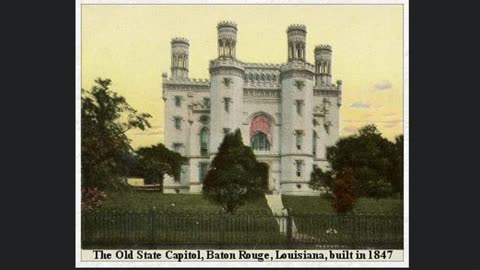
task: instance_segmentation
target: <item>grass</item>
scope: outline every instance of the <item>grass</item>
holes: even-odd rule
[[[107,198],[100,210],[106,211],[110,210],[131,211],[147,211],[154,208],[160,211],[187,212],[213,212],[222,211],[221,207],[207,200],[200,194],[165,194],[154,192],[112,192],[107,194]],[[257,214],[271,215],[271,212],[264,197],[262,197],[257,200],[246,202],[247,203],[238,209],[237,213],[243,213],[254,212]]]
[[[338,244],[347,243],[351,243],[368,247],[386,245],[390,248],[392,247],[401,248],[403,241],[403,201],[399,199],[383,199],[377,200],[369,198],[359,198],[356,203],[352,212],[346,215],[336,215],[330,201],[324,197],[312,196],[282,196],[283,206],[292,209],[295,224],[301,237],[305,238],[304,241],[314,241],[318,243],[334,243]]]
[[[331,205],[331,202],[327,199],[323,197],[313,196],[286,196],[282,196],[282,200],[284,207],[292,209],[293,214],[335,214],[335,212]],[[376,200],[371,198],[359,198],[356,203],[352,212],[354,214],[390,215],[403,215],[403,200],[389,198]]]
[[[250,248],[262,244],[270,244],[281,243],[285,241],[285,237],[280,234],[277,223],[270,210],[264,197],[248,202],[237,210],[234,215],[224,214],[221,207],[205,199],[202,195],[184,194],[165,194],[154,192],[112,192],[107,194],[107,198],[100,210],[96,214],[85,215],[82,221],[82,245],[90,247],[112,247],[131,248],[148,245],[154,247],[166,247],[181,244],[195,245],[202,244],[245,244]]]

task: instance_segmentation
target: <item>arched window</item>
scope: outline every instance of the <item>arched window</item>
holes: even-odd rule
[[[258,80],[259,82],[259,74],[256,74],[255,78],[257,82]]]
[[[250,130],[250,134],[251,146],[254,150],[261,150],[266,151],[270,150],[270,146],[272,142],[272,136],[271,123],[269,118],[264,114],[260,114],[256,116],[251,120]]]
[[[250,73],[249,75],[249,79],[252,81],[253,81],[253,77],[254,79],[253,74],[254,73]]]
[[[263,73],[261,76],[261,80],[264,81],[265,79],[265,75]]]
[[[276,75],[274,73],[272,80],[275,81],[276,81]]]
[[[200,152],[201,156],[207,156],[208,154],[208,131],[206,127],[205,127],[201,129],[200,134]]]
[[[312,147],[314,159],[316,156],[317,142],[318,136],[316,132],[317,131],[313,131],[313,138],[312,145],[313,143]]]
[[[258,132],[252,137],[252,141],[251,144],[253,149],[256,150],[264,151],[266,150],[270,150],[270,143],[267,138],[266,134],[265,134],[262,132]]]

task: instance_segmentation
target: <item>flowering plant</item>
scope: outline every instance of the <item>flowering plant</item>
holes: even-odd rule
[[[99,208],[103,203],[107,196],[105,192],[100,191],[96,188],[82,188],[82,192],[81,207],[82,211],[91,212],[92,212]]]

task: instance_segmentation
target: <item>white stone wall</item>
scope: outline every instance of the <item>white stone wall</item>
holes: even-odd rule
[[[308,185],[314,165],[327,170],[326,148],[335,144],[339,136],[340,122],[341,82],[336,85],[331,83],[331,77],[321,82],[315,66],[311,65],[302,58],[292,59],[286,64],[266,64],[244,63],[234,58],[234,50],[233,57],[220,57],[210,62],[210,80],[197,80],[176,74],[171,78],[163,74],[163,89],[165,104],[164,122],[165,132],[165,146],[173,151],[175,142],[184,146],[178,151],[189,159],[182,169],[180,180],[176,181],[166,174],[164,181],[164,193],[199,193],[203,190],[200,178],[200,163],[211,163],[225,135],[224,129],[228,128],[232,132],[240,128],[244,145],[250,145],[250,129],[251,121],[256,115],[264,114],[271,120],[272,142],[270,151],[254,151],[258,161],[266,163],[269,167],[269,189],[285,194],[300,195],[319,195],[318,191],[311,190]],[[200,130],[207,126],[209,134],[208,156],[202,156],[200,150]],[[295,130],[303,130],[302,147],[297,150]],[[331,65],[331,54],[313,55],[316,60],[327,60]],[[313,130],[318,134],[316,154],[313,155]],[[297,113],[296,100],[301,100],[303,105],[301,116]],[[175,129],[174,117],[181,117],[181,129]],[[296,160],[302,161],[301,177],[297,175]],[[181,97],[181,107],[175,106],[175,96]],[[230,98],[229,111],[225,111],[225,98]],[[304,39],[303,26],[295,26],[299,32]],[[204,106],[204,98],[209,98],[210,106]],[[201,117],[209,116],[206,123],[201,123]],[[291,30],[289,37],[295,36]],[[188,61],[185,70],[188,72]],[[188,54],[188,48],[184,51]]]

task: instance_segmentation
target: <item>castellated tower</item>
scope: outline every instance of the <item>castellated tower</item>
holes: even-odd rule
[[[305,49],[306,47],[306,27],[303,25],[292,25],[287,28],[288,44],[288,62],[296,60],[304,62],[306,57]]]
[[[326,85],[330,85],[332,81],[332,49],[330,45],[319,45],[321,46],[316,46],[314,51],[315,57],[315,86]]]
[[[188,39],[178,37],[171,40],[171,72],[173,79],[184,80],[188,79],[188,72],[189,50],[189,43]]]
[[[296,192],[309,191],[308,183],[310,174],[313,167],[312,142],[312,107],[314,76],[314,66],[305,61],[306,33],[307,33],[305,25],[292,25],[287,28],[288,48],[288,63],[281,67],[281,113],[282,117],[281,158],[281,164],[282,172],[280,184],[281,191],[290,192]]]
[[[218,58],[210,62],[210,79],[211,89],[210,93],[211,105],[210,112],[211,118],[210,129],[211,139],[209,149],[211,159],[218,152],[218,148],[223,140],[225,133],[232,132],[236,129],[241,127],[243,111],[243,92],[244,74],[245,70],[242,63],[236,60],[237,26],[234,22],[222,21],[217,25],[218,37]]]

